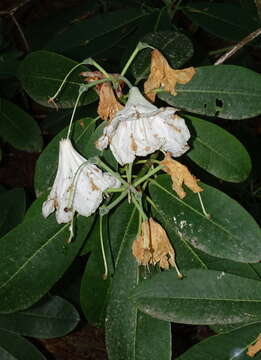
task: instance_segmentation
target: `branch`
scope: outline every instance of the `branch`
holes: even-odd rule
[[[253,40],[261,34],[261,28],[258,29],[250,34],[244,38],[231,49],[218,59],[214,64],[214,65],[218,65],[223,63],[224,62],[229,58],[234,55],[237,51],[247,44]]]

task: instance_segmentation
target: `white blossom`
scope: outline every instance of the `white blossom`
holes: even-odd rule
[[[109,145],[112,152],[117,161],[122,165],[133,162],[136,156],[145,156],[159,149],[170,152],[173,157],[179,157],[189,149],[187,142],[190,137],[190,134],[184,120],[176,114],[177,109],[170,107],[160,109],[153,105],[143,97],[137,87],[133,87],[130,91],[128,100],[124,108],[116,113],[109,125],[105,127],[103,134],[97,141],[96,146],[98,149],[103,150]]]
[[[42,213],[45,218],[54,211],[56,210],[56,219],[58,223],[66,223],[72,220],[75,211],[84,216],[88,216],[96,211],[103,199],[102,194],[103,191],[110,187],[119,187],[119,181],[108,173],[104,173],[95,165],[90,163],[74,149],[70,140],[68,139],[62,139],[60,142],[58,168],[54,183],[50,193],[47,199],[43,204]]]

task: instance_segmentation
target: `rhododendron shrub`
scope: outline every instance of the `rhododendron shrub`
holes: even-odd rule
[[[39,301],[51,301],[48,296],[70,266],[75,271],[78,259],[86,263],[85,270],[81,275],[79,303],[88,322],[104,327],[109,360],[170,359],[176,332],[171,333],[171,323],[209,325],[218,335],[196,345],[180,356],[179,360],[194,359],[226,359],[241,356],[254,356],[260,351],[258,335],[261,331],[260,282],[261,239],[259,227],[250,213],[231,196],[222,191],[228,187],[236,188],[242,181],[246,184],[251,172],[251,161],[247,150],[237,138],[228,132],[230,120],[243,120],[260,114],[261,76],[249,69],[234,65],[220,65],[196,66],[193,62],[192,53],[179,58],[180,44],[191,41],[183,34],[175,35],[172,57],[168,55],[167,35],[163,30],[136,43],[134,48],[127,49],[123,69],[118,63],[116,70],[102,59],[88,56],[78,63],[53,52],[42,51],[29,54],[23,61],[20,71],[21,82],[28,95],[42,105],[55,109],[57,118],[62,114],[66,122],[40,154],[35,169],[35,187],[36,199],[29,208],[23,221],[1,239],[0,248],[2,254],[0,282],[0,312],[6,317],[32,308],[37,314]],[[28,80],[30,71],[36,75],[44,72],[41,93],[37,93],[32,82]],[[48,58],[52,65],[49,70],[42,70],[41,58]],[[29,330],[20,334],[34,337]],[[251,92],[254,83],[255,87],[253,98]],[[170,15],[173,9],[167,6]]]

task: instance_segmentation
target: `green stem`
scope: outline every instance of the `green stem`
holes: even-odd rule
[[[60,86],[54,95],[51,97],[49,99],[50,102],[53,102],[54,100],[59,94],[63,86],[67,80],[68,78],[76,68],[84,64],[84,62],[82,62],[78,64],[73,67],[67,74],[63,80]]]
[[[97,68],[106,78],[110,78],[110,76],[106,71],[106,70],[99,65],[94,59],[90,58],[87,59],[82,63],[86,65],[91,65]]]
[[[108,276],[108,268],[107,264],[105,251],[104,248],[103,237],[102,224],[103,216],[100,216],[100,224],[99,228],[101,248],[102,254],[104,265],[104,270],[105,270],[104,272],[103,279],[106,280]]]
[[[124,185],[128,187],[129,186],[128,182],[127,182],[123,179],[122,178],[119,174],[119,173],[114,172],[110,167],[103,162],[100,158],[96,157],[90,159],[88,160],[94,163],[98,166],[102,167],[105,171],[109,172],[110,174],[116,178]]]
[[[147,48],[151,48],[153,49],[155,48],[145,43],[139,42],[131,55],[124,67],[120,75],[123,76],[124,76],[132,62],[140,50]]]
[[[141,215],[141,216],[143,220],[143,221],[147,221],[148,219],[148,218],[144,211],[142,206],[141,201],[136,201],[138,200],[134,197],[136,196],[132,196],[132,200],[134,204],[138,210]]]
[[[87,91],[84,85],[82,86],[80,86],[78,94],[74,107],[71,117],[68,130],[67,135],[66,139],[67,138],[68,140],[71,132],[72,125],[76,110],[77,107],[81,96],[85,91]]]
[[[151,170],[145,175],[137,180],[133,183],[133,187],[136,187],[137,186],[153,175],[159,171],[163,169],[164,166],[160,165],[155,168]]]
[[[101,216],[105,215],[106,214],[119,203],[125,198],[123,197],[126,197],[128,193],[128,190],[125,190],[118,198],[107,206],[102,206],[99,208],[99,212]]]

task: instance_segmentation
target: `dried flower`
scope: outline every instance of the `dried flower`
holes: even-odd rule
[[[58,223],[66,223],[72,220],[75,211],[84,216],[88,216],[95,212],[102,201],[102,192],[110,187],[119,187],[119,181],[109,174],[108,173],[104,173],[96,166],[90,163],[74,149],[69,139],[62,139],[60,142],[58,168],[54,183],[50,193],[47,199],[43,204],[42,213],[45,218],[54,211],[56,210],[56,219]]]
[[[100,89],[99,94],[100,98],[99,102],[98,109],[97,111],[101,119],[106,120],[110,120],[110,122],[118,111],[123,109],[123,105],[122,105],[117,101],[110,83],[103,83]]]
[[[184,120],[174,113],[178,110],[170,107],[159,109],[144,98],[137,87],[132,87],[130,91],[128,100],[123,110],[119,110],[111,122],[104,130],[103,134],[97,141],[96,146],[99,150],[103,150],[109,145],[112,152],[117,161],[122,165],[133,162],[136,156],[145,156],[154,152],[160,149],[170,152],[175,157],[180,156],[187,151],[189,147],[187,142],[190,137],[190,134]]]
[[[191,174],[186,166],[171,158],[171,156],[168,152],[165,156],[164,160],[159,163],[164,166],[163,170],[168,174],[171,176],[172,182],[172,186],[173,190],[177,193],[180,198],[183,199],[186,195],[186,194],[182,187],[183,183],[191,190],[195,193],[197,193],[203,191],[203,190],[197,183],[198,180]]]
[[[143,222],[141,226],[141,233],[134,241],[132,246],[132,250],[133,254],[137,260],[141,265],[147,265],[151,264],[154,265],[159,264],[160,267],[164,269],[169,269],[170,266],[175,267],[180,278],[182,278],[182,274],[180,274],[175,261],[175,253],[173,248],[163,227],[151,218],[148,220]]]
[[[157,49],[152,51],[151,66],[151,71],[149,76],[147,80],[144,84],[144,91],[148,99],[154,102],[156,94],[153,90],[158,88],[162,88],[166,91],[171,93],[172,95],[176,95],[176,83],[185,84],[190,81],[196,72],[195,68],[191,67],[179,70],[172,69],[168,64],[167,60],[164,57]]]
[[[95,89],[99,96],[99,103],[97,111],[101,119],[106,120],[111,120],[115,115],[117,111],[123,109],[123,106],[118,102],[116,98],[110,82],[103,82],[105,83],[96,84]],[[85,77],[84,81],[90,83],[99,80],[105,79],[105,75],[99,71],[92,72],[83,72],[79,74]],[[122,96],[122,89],[125,83],[121,80],[118,80],[117,85],[118,83],[117,89],[115,90],[117,97]],[[110,74],[110,76],[116,79],[120,74]]]

